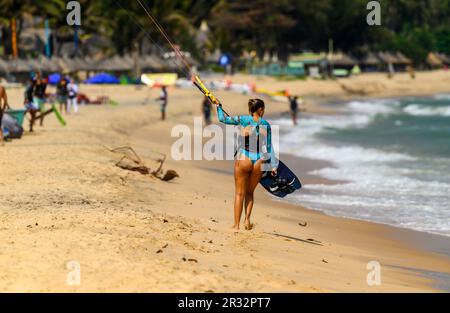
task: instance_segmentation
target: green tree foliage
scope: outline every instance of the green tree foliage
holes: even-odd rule
[[[369,50],[381,50],[400,51],[413,59],[416,64],[422,63],[429,51],[437,51],[450,54],[450,0],[380,0],[382,11],[382,26],[368,26],[366,22],[368,0],[253,0],[249,1],[235,0],[141,0],[164,28],[170,37],[185,50],[196,53],[195,34],[203,19],[207,21],[212,31],[212,49],[219,48],[238,57],[243,51],[255,51],[261,56],[267,52],[276,53],[284,59],[290,53],[305,50],[323,51],[327,49],[329,39],[333,39],[335,48],[358,55]],[[166,42],[147,16],[137,0],[79,0],[82,7],[82,33],[85,39],[95,34],[108,38],[112,44],[110,48],[111,53],[125,53],[139,50],[145,41],[152,41],[165,50],[169,50]],[[65,0],[47,0],[43,1],[25,0],[0,0],[0,24],[8,28],[12,17],[17,20],[19,34],[24,16],[42,17],[49,19],[52,28],[61,33],[73,31],[65,23]]]

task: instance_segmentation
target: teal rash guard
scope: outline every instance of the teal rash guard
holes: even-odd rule
[[[220,122],[230,125],[235,125],[246,128],[251,125],[252,130],[250,136],[240,136],[237,154],[243,154],[251,160],[254,165],[257,161],[261,159],[270,164],[271,166],[270,170],[276,169],[278,165],[278,161],[275,156],[274,150],[272,146],[272,141],[271,126],[265,119],[261,118],[257,121],[254,121],[253,117],[249,115],[239,116],[225,116],[223,109],[219,105],[217,108],[218,118]]]

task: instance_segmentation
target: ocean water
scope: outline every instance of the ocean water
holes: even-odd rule
[[[310,173],[342,182],[334,185],[306,185],[302,191],[291,196],[288,200],[319,210],[331,215],[367,220],[420,231],[450,236],[450,94],[442,94],[430,97],[354,101],[339,105],[339,114],[332,116],[308,115],[302,116],[299,125],[293,128],[289,119],[275,120],[271,123],[280,125],[281,132],[279,146],[280,152],[303,157],[329,161],[333,165]]]

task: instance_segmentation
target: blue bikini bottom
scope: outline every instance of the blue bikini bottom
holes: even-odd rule
[[[258,160],[262,159],[263,155],[262,153],[252,152],[241,148],[240,150],[239,148],[239,155],[243,154],[244,155],[251,160],[252,164],[255,164]]]

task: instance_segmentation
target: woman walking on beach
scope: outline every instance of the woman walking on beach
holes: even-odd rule
[[[219,122],[231,125],[236,125],[240,127],[240,134],[238,144],[238,148],[236,152],[234,169],[235,187],[234,214],[234,222],[233,229],[239,230],[241,216],[244,205],[245,211],[244,229],[249,230],[254,228],[250,220],[254,201],[254,190],[260,181],[264,171],[272,171],[273,176],[276,174],[277,162],[272,146],[271,129],[270,124],[263,118],[265,111],[265,105],[263,101],[259,99],[250,99],[248,105],[249,115],[239,116],[225,116],[222,108],[220,104],[216,102]]]

